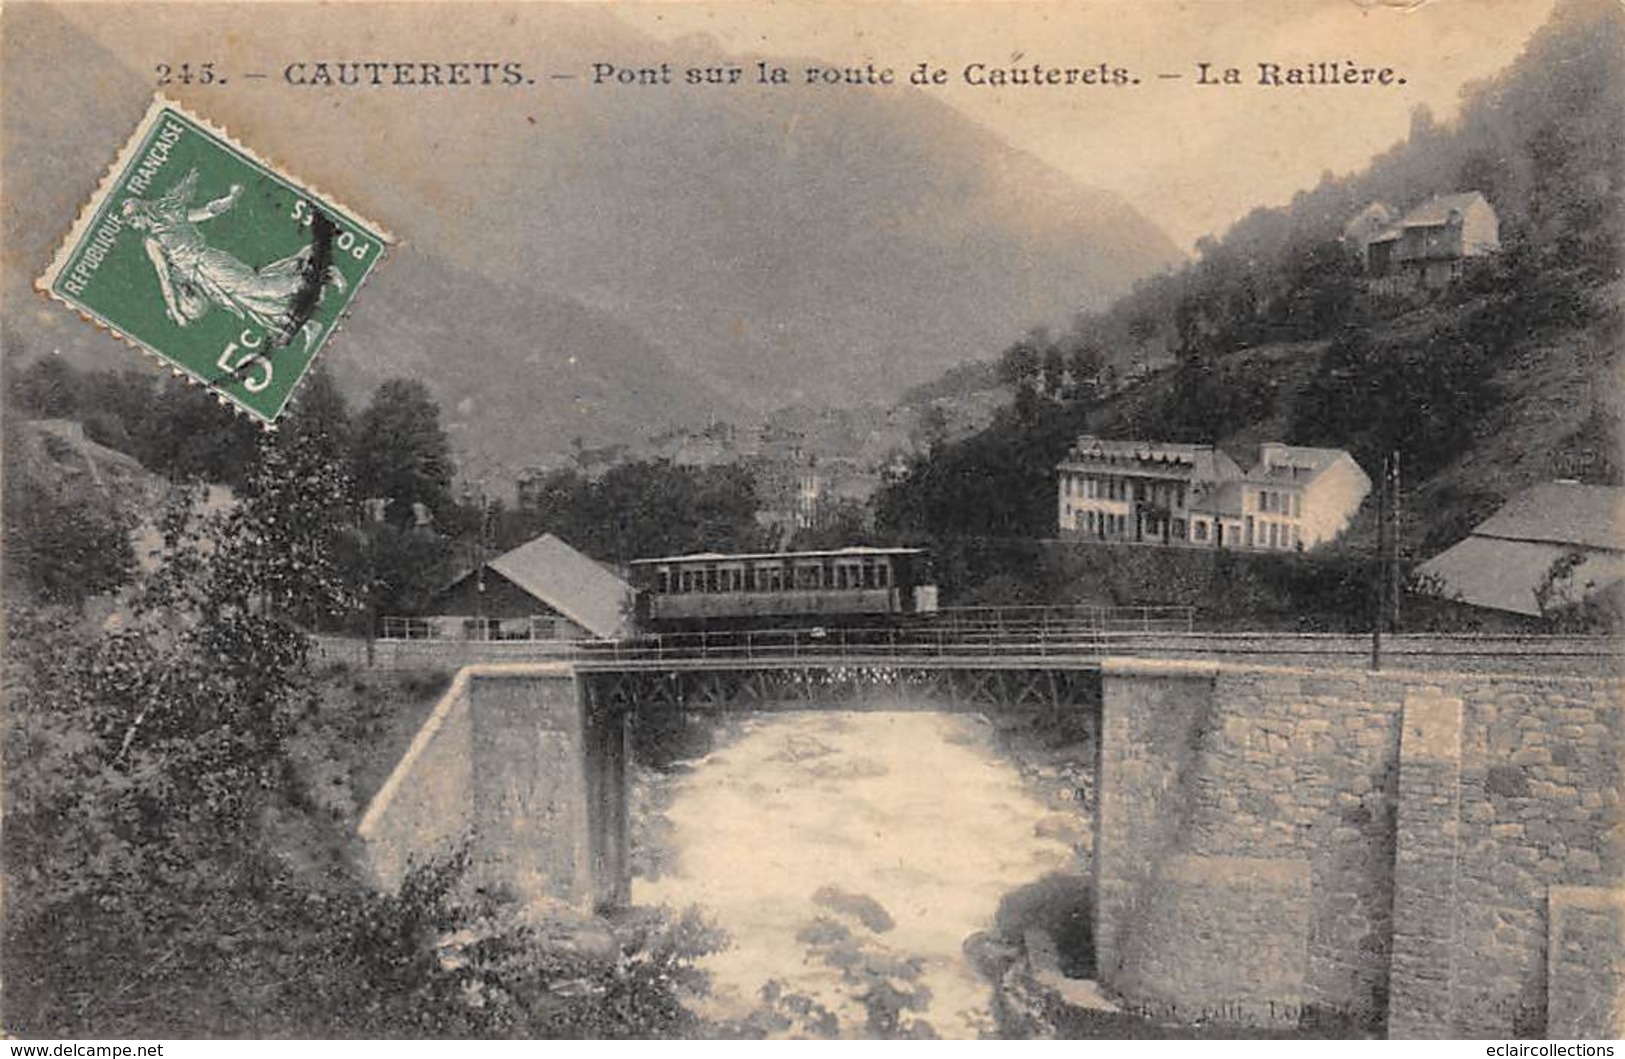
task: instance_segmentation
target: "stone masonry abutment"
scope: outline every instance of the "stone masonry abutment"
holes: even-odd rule
[[[1190,661],[1109,659],[1090,668],[965,673],[675,676],[657,673],[612,679],[562,663],[471,666],[459,673],[366,813],[359,831],[380,884],[394,888],[410,865],[467,843],[477,880],[530,898],[545,896],[589,908],[628,900],[626,718],[637,708],[912,708],[1098,710],[1100,756],[1094,828],[1097,962],[1103,986],[1133,1012],[1281,1026],[1314,1023],[1395,1037],[1618,1036],[1625,1034],[1625,812],[1620,801],[1621,682],[1601,679],[1283,668]]]
[[[1269,1024],[1313,1021],[1396,1037],[1616,1037],[1625,1032],[1625,899],[1618,888],[1625,862],[1625,823],[1620,804],[1621,683],[1578,678],[1288,669],[1189,662],[1109,660],[1104,665],[1100,795],[1096,821],[1097,941],[1101,978],[1132,1009]]]

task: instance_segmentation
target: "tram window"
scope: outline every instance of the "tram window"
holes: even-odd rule
[[[876,566],[876,583],[878,588],[886,588],[890,579],[890,569],[889,564],[882,563]]]
[[[667,594],[669,591],[669,571],[663,569],[657,570],[657,588],[656,590],[658,594]]]
[[[744,591],[751,592],[756,590],[756,567],[750,566],[743,571],[743,585]]]
[[[680,571],[679,576],[679,581],[680,591],[684,593],[691,591],[692,585],[692,572],[685,569]]]

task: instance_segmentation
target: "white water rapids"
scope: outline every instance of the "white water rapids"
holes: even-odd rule
[[[704,1013],[737,1019],[758,1005],[762,985],[775,978],[789,990],[812,997],[838,1016],[842,1035],[867,1036],[861,995],[885,980],[907,992],[929,989],[929,1002],[906,1016],[925,1020],[942,1037],[971,1037],[990,1030],[990,985],[973,970],[961,949],[968,934],[990,929],[1002,896],[1051,872],[1072,867],[1073,851],[1065,842],[1035,834],[1035,823],[1051,811],[995,749],[990,724],[974,716],[918,712],[800,712],[756,715],[738,721],[735,736],[688,769],[666,780],[673,874],[633,882],[635,904],[700,905],[733,939],[731,947],[702,961],[714,978]]]

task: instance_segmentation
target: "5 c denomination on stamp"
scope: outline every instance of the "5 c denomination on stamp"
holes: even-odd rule
[[[279,172],[220,131],[162,98],[155,101],[76,223],[38,287],[269,424],[275,420],[391,241],[387,232]]]

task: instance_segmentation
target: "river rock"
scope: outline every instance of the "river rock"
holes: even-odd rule
[[[856,919],[874,933],[882,933],[891,930],[895,925],[895,921],[883,905],[868,895],[852,893],[827,885],[818,889],[812,896],[813,903]]]

